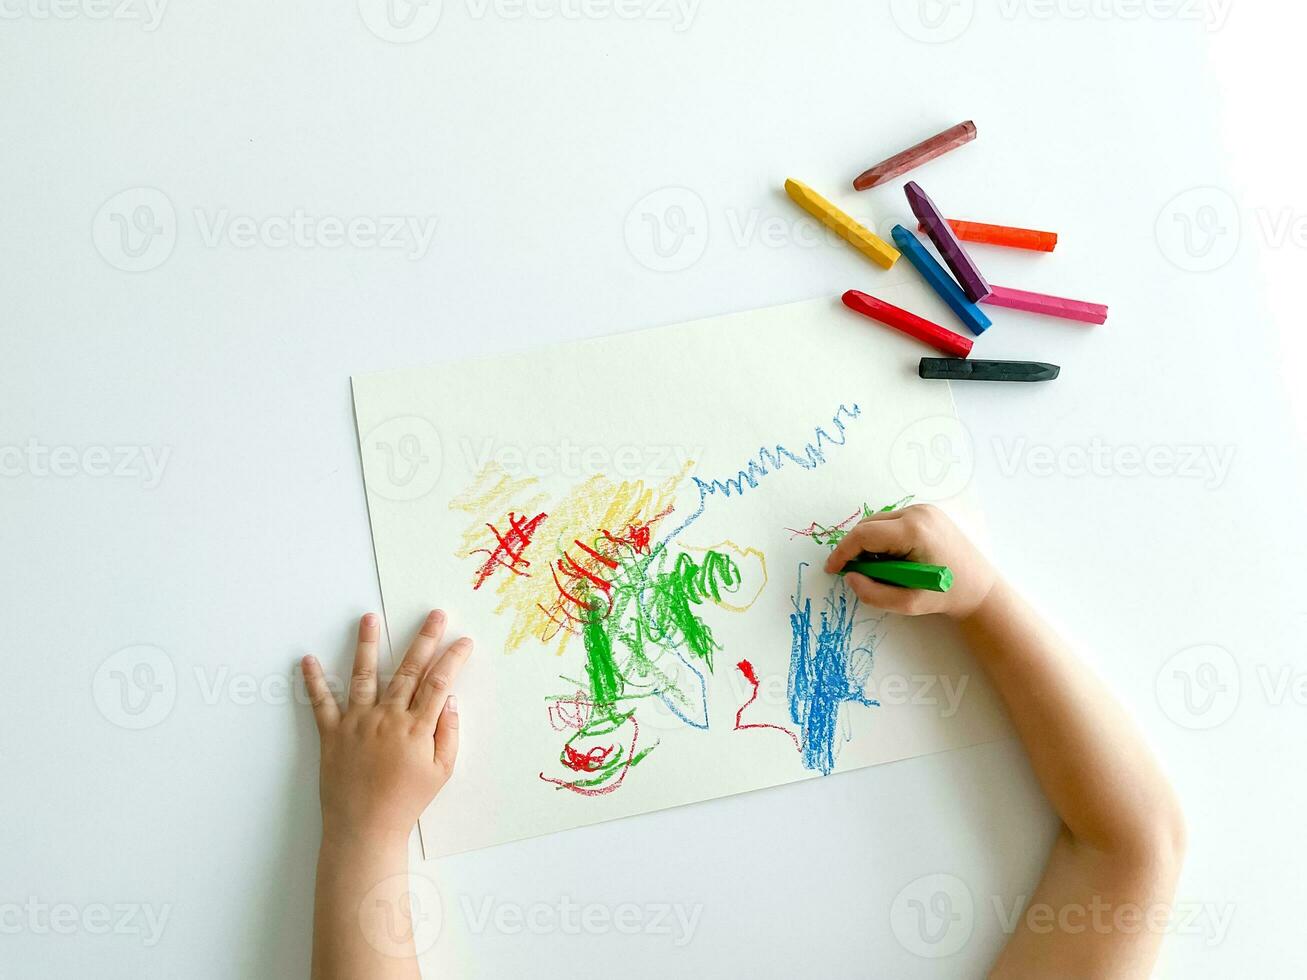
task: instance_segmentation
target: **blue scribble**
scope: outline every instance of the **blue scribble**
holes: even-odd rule
[[[827,448],[845,445],[847,440],[845,419],[852,420],[861,416],[861,408],[855,403],[851,408],[841,403],[831,421],[837,435],[832,435],[822,426],[815,429],[813,438],[797,453],[780,444],[771,449],[762,446],[753,458],[732,477],[705,481],[697,477],[691,478],[699,496],[697,508],[679,527],[663,540],[665,546],[703,514],[709,497],[719,494],[726,498],[742,495],[747,489],[757,489],[761,478],[783,468],[787,460],[806,470],[812,470],[825,463]]]
[[[834,770],[837,751],[836,731],[839,725],[841,706],[846,703],[877,707],[881,704],[866,695],[865,688],[872,671],[874,650],[868,645],[854,646],[853,635],[857,605],[841,579],[836,579],[825,598],[819,617],[819,627],[814,634],[812,600],[803,597],[803,571],[807,563],[799,565],[797,589],[791,600],[795,611],[791,614],[792,646],[789,679],[789,700],[791,720],[800,727],[803,765],[827,775]]]

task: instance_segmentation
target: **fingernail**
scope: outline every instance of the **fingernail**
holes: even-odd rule
[[[427,619],[428,623],[435,623],[444,618],[444,614],[443,611],[438,609],[434,609],[429,612]]]
[[[302,667],[309,667],[309,668],[317,666],[318,661],[313,655],[307,655],[302,658]]]
[[[446,702],[445,709],[453,713],[457,714],[459,710],[458,700],[456,696],[450,695]]]
[[[374,613],[368,613],[363,616],[362,620],[363,626],[372,627],[377,624],[377,615]]]

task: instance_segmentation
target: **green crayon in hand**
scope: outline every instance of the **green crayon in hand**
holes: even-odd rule
[[[846,564],[839,574],[855,572],[877,581],[905,588],[931,591],[943,593],[949,591],[953,584],[953,573],[949,567],[896,560],[879,560],[875,561],[853,561]]]

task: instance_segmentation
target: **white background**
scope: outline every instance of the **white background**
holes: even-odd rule
[[[870,218],[906,217],[897,183],[862,196],[839,190],[866,164],[966,117],[978,121],[980,140],[916,175],[950,213],[1059,230],[1064,240],[1054,257],[983,253],[993,281],[1111,303],[1112,320],[1098,329],[1003,314],[977,351],[1062,363],[1055,385],[958,389],[998,559],[1058,621],[1144,727],[1184,797],[1192,831],[1178,930],[1165,945],[1160,977],[1301,975],[1301,822],[1307,791],[1301,767],[1303,600],[1293,578],[1304,547],[1301,456],[1285,382],[1307,352],[1300,316],[1304,215],[1298,40],[1307,18],[1285,5],[1089,0],[866,4],[704,0],[692,9],[636,4],[522,8],[449,0],[431,32],[430,6],[392,44],[373,4],[175,3],[154,22],[144,6],[4,0],[0,22],[0,444],[5,652],[0,701],[0,975],[7,977],[297,976],[307,972],[317,823],[315,739],[308,710],[284,695],[295,658],[310,649],[344,672],[353,617],[378,604],[348,393],[348,374],[504,351],[875,286],[880,271],[846,248],[812,243],[779,187],[792,174]],[[1018,746],[1006,742],[508,846],[432,865],[427,935],[443,922],[428,975],[978,977],[1004,940],[1000,913],[1032,888],[1055,825]],[[313,219],[400,215],[437,224],[428,248],[271,244],[257,237],[300,209]],[[101,475],[95,446],[168,453],[162,474]],[[1233,461],[1227,473],[1166,463],[1190,447]],[[697,916],[689,935],[652,928],[659,904]],[[158,231],[135,259],[118,244],[134,220]],[[912,906],[944,894],[956,919],[919,922]],[[637,907],[635,936],[596,924],[627,903]],[[563,901],[592,908],[589,931],[559,925]],[[33,453],[74,446],[67,476]],[[1115,455],[1095,473],[1078,466],[1098,446]],[[654,251],[651,220],[681,245]],[[1132,451],[1153,452],[1152,473],[1133,472]],[[252,218],[253,245],[222,222]],[[512,930],[516,911],[554,928]]]

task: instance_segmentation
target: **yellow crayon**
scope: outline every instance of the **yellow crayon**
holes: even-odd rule
[[[801,182],[788,178],[785,185],[788,195],[803,208],[863,254],[886,269],[892,268],[900,256],[900,252]]]

